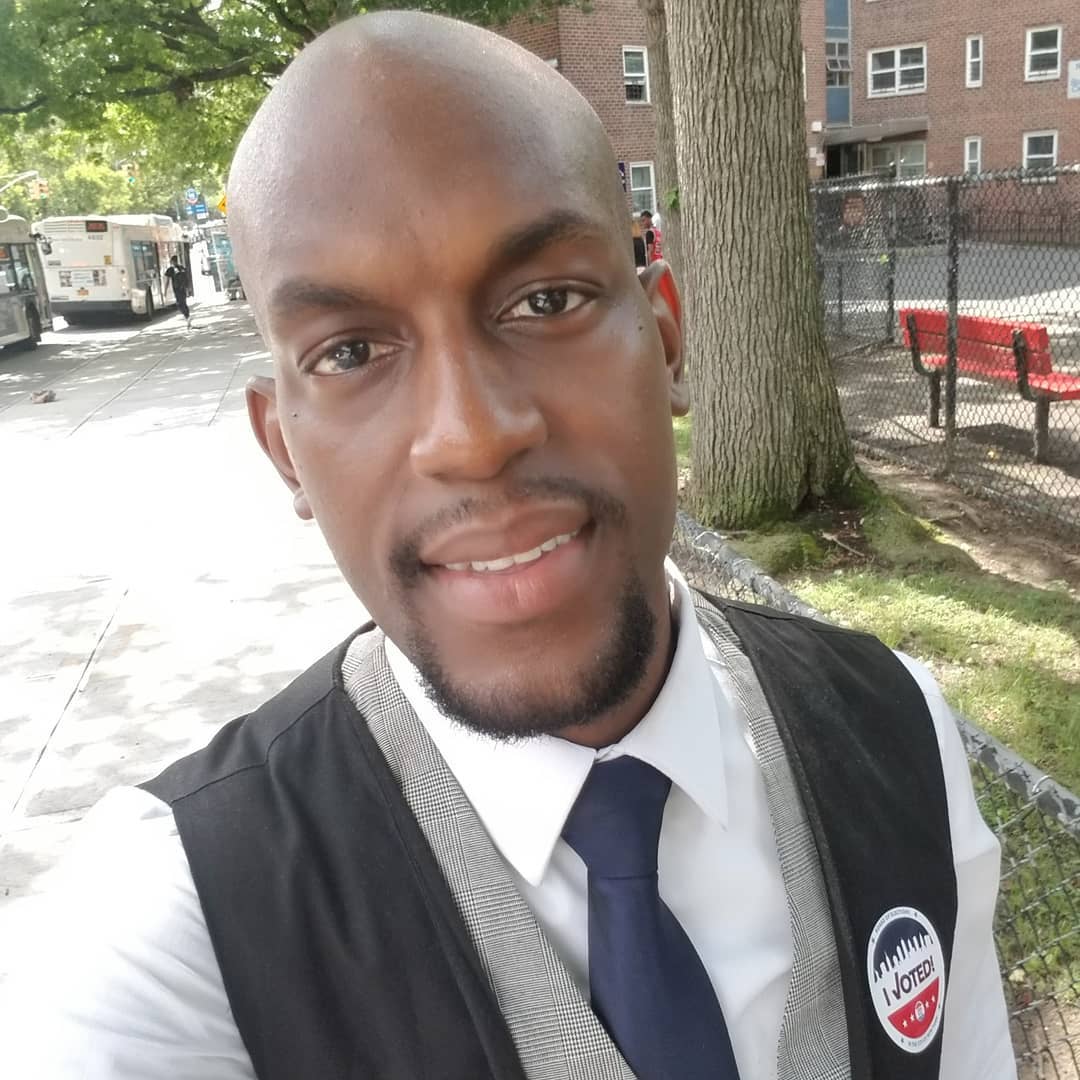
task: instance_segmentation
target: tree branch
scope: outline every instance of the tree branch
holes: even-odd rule
[[[317,35],[317,31],[306,25],[295,20],[278,0],[264,0],[263,4],[255,0],[240,0],[247,6],[266,18],[277,21],[282,27],[294,34],[307,44],[313,41]]]
[[[24,115],[35,110],[45,104],[48,97],[44,94],[40,94],[29,101],[17,106],[0,106],[0,115],[7,115],[11,116],[20,115]]]
[[[188,98],[197,85],[215,83],[239,76],[246,75],[262,77],[267,74],[279,74],[285,69],[283,64],[259,64],[256,72],[252,57],[247,57],[229,64],[194,72],[178,73],[163,83],[130,88],[117,91],[116,96],[123,99],[151,97],[169,93],[174,94],[180,100]]]

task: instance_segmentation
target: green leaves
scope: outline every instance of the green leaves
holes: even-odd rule
[[[269,88],[300,49],[336,23],[367,10],[407,6],[484,23],[496,23],[528,8],[551,6],[559,0],[423,0],[410,6],[389,0],[114,0],[104,4],[81,0],[0,0],[0,41],[4,42],[0,76],[0,175],[35,167],[51,182],[48,213],[144,211],[177,212],[175,197],[191,184],[216,201],[232,152],[243,130]],[[110,168],[127,160],[140,163],[139,182],[130,186],[123,175],[115,192]],[[14,188],[3,196],[10,210],[27,212]],[[41,216],[36,199],[31,213]]]

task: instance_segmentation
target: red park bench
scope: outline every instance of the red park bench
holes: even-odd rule
[[[1080,400],[1080,375],[1053,371],[1047,327],[1039,324],[962,315],[957,317],[957,375],[993,383],[1005,383],[1015,386],[1020,396],[1034,404],[1034,459],[1042,464],[1047,460],[1049,407],[1053,401]],[[940,427],[940,402],[942,378],[946,367],[948,314],[944,310],[904,309],[899,312],[905,343],[910,349],[915,372],[929,379],[929,425]]]

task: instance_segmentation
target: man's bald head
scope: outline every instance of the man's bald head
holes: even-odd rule
[[[322,225],[330,229],[342,211],[363,208],[368,215],[394,213],[400,200],[420,193],[403,181],[409,173],[434,173],[443,199],[424,210],[425,219],[435,229],[449,217],[460,224],[451,196],[466,187],[482,188],[515,164],[551,190],[565,189],[569,201],[586,192],[604,201],[614,229],[626,233],[626,210],[608,137],[591,106],[562,76],[533,54],[491,32],[450,19],[413,12],[386,12],[357,17],[330,29],[300,54],[262,104],[236,151],[229,180],[230,224],[245,284],[302,207],[324,210]]]
[[[674,515],[675,481],[671,410],[684,411],[677,304],[666,267],[658,263],[636,276],[628,210],[611,149],[598,119],[577,92],[541,60],[487,31],[429,16],[397,12],[357,18],[322,36],[291,67],[260,109],[237,154],[229,189],[232,233],[244,286],[275,359],[275,378],[249,386],[249,408],[256,435],[292,492],[298,514],[316,519],[343,572],[373,618],[416,664],[444,711],[477,728],[507,734],[557,730],[603,718],[609,732],[652,697],[669,654],[670,618],[664,563]]]

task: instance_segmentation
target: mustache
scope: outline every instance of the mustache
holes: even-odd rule
[[[625,505],[609,494],[565,476],[551,476],[522,479],[505,488],[498,497],[465,497],[431,515],[416,527],[394,547],[390,558],[391,568],[400,582],[407,587],[416,584],[425,569],[418,554],[428,538],[448,528],[460,525],[475,517],[499,512],[509,507],[526,507],[530,501],[538,499],[576,502],[585,506],[591,519],[597,523],[621,525],[628,519]]]

